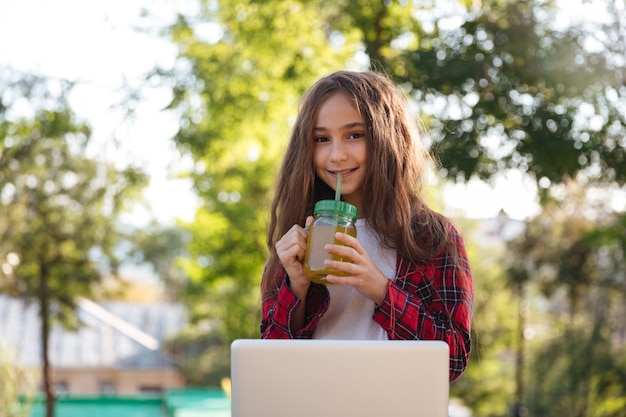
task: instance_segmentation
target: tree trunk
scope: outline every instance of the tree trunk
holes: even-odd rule
[[[54,402],[55,404],[54,391],[50,375],[50,367],[48,350],[49,340],[49,329],[50,325],[49,310],[49,297],[47,285],[47,276],[44,265],[42,266],[39,287],[39,296],[41,327],[42,353],[42,373],[43,385],[46,401],[46,417],[54,417]]]
[[[515,402],[513,410],[513,417],[520,417],[526,415],[524,384],[525,349],[525,340],[524,331],[526,326],[527,308],[527,300],[525,294],[525,284],[521,283],[518,286],[518,300],[519,304],[518,309],[518,341],[515,371]]]

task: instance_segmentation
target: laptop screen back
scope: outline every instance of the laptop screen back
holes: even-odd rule
[[[231,344],[232,417],[359,417],[402,416],[447,417],[449,388],[448,375],[449,348],[444,342],[434,341],[276,340],[241,339]]]

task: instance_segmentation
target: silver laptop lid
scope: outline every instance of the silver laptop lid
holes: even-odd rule
[[[232,417],[374,417],[389,416],[448,417],[449,378],[449,349],[446,343],[439,341],[365,341],[343,340],[275,340],[240,339],[231,344]]]

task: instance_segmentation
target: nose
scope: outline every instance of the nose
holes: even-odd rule
[[[333,140],[331,146],[332,146],[330,158],[331,162],[336,162],[345,161],[348,157],[346,146],[341,142],[343,141]]]

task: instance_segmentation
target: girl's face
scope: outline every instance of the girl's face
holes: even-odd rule
[[[313,159],[316,175],[325,183],[335,191],[338,173],[343,173],[341,188],[342,199],[356,206],[362,214],[363,185],[367,172],[367,127],[363,116],[357,111],[352,102],[344,92],[337,92],[328,97],[319,108],[314,128],[314,150]]]

